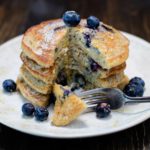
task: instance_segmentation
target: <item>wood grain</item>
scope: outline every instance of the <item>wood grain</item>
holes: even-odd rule
[[[94,15],[100,18],[104,22],[112,25],[118,29],[140,36],[146,40],[150,41],[150,0],[62,0],[9,0],[0,0],[0,44],[18,35],[23,33],[27,28],[44,20],[54,18],[58,18],[62,15],[64,11],[69,10],[75,10],[79,12],[81,16],[86,18],[90,15]],[[150,150],[150,119],[136,126],[124,131],[117,133],[109,135],[98,137],[83,139],[74,139],[65,140],[57,139],[47,139],[24,134],[1,125],[0,136],[0,149],[7,150],[16,150],[39,149],[55,149],[76,150],[82,149],[91,150]]]

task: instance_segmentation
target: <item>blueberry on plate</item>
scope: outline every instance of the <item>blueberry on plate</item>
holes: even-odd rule
[[[65,23],[67,25],[71,27],[78,25],[81,19],[79,14],[77,12],[73,11],[66,11],[63,16],[63,20]]]
[[[139,85],[139,84],[143,86],[144,88],[145,84],[145,83],[143,79],[139,77],[135,77],[131,79],[130,82],[131,84],[135,84]]]
[[[13,80],[9,79],[5,80],[3,83],[3,87],[6,92],[12,92],[16,91],[16,84]]]
[[[99,103],[96,107],[96,116],[99,118],[104,118],[108,116],[109,116],[109,115],[111,112],[110,105],[106,103]]]
[[[144,92],[144,87],[140,84],[136,84],[130,83],[126,85],[123,91],[127,96],[136,97],[138,97],[143,96]]]
[[[87,25],[88,27],[93,29],[97,29],[100,24],[100,23],[99,19],[94,16],[91,16],[87,18]]]
[[[36,108],[35,109],[35,113],[34,113],[36,120],[41,121],[47,120],[49,113],[47,109],[47,108],[42,107],[38,107]]]
[[[35,110],[34,106],[30,103],[25,103],[24,105],[23,103],[22,110],[23,114],[26,116],[32,116]]]

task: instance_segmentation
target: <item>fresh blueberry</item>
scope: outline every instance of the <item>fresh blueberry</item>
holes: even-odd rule
[[[133,97],[143,96],[144,92],[144,87],[140,84],[132,84],[130,83],[126,85],[123,91],[126,95]]]
[[[84,87],[86,84],[85,78],[80,74],[76,74],[74,78],[75,82],[79,84],[80,87]]]
[[[111,112],[110,105],[106,103],[99,103],[96,107],[96,114],[98,118],[104,118],[108,116]]]
[[[138,84],[139,86],[139,84],[143,86],[144,88],[145,84],[145,83],[143,79],[139,77],[135,77],[131,79],[130,82],[132,84]]]
[[[22,107],[22,111],[25,116],[32,116],[35,110],[34,106],[30,103],[25,103]]]
[[[64,92],[64,96],[63,94],[64,98],[68,96],[70,93],[70,91],[69,90],[65,90]]]
[[[37,107],[35,110],[35,114],[34,112],[35,117],[38,121],[42,121],[47,120],[49,113],[47,109],[43,107]]]
[[[92,58],[90,61],[90,67],[93,72],[99,71],[97,70],[100,69],[100,65],[96,63]]]
[[[67,85],[67,80],[65,72],[61,71],[60,73],[59,71],[58,77],[56,81],[57,83],[63,85],[63,86]]]
[[[63,16],[63,20],[65,23],[67,25],[72,27],[78,25],[81,19],[79,14],[77,12],[73,11],[66,11]]]
[[[12,92],[16,91],[16,84],[13,80],[9,79],[5,80],[3,83],[3,87],[6,92]]]
[[[87,18],[87,25],[88,27],[93,29],[97,29],[100,23],[99,19],[94,16],[91,16]]]
[[[91,42],[91,37],[89,33],[84,33],[84,38],[86,42],[86,45],[89,49]]]

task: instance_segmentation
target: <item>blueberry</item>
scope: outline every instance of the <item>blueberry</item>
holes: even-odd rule
[[[130,82],[132,84],[138,84],[139,86],[139,84],[143,86],[144,88],[145,84],[145,83],[143,79],[139,77],[135,77],[131,79]]]
[[[133,84],[130,83],[126,85],[123,91],[127,96],[128,96],[134,97],[143,96],[144,92],[144,87],[140,84],[135,84],[131,83]]]
[[[91,35],[90,37],[89,33],[84,33],[84,38],[86,42],[86,46],[89,48],[91,44]]]
[[[99,118],[104,118],[108,116],[111,112],[110,105],[106,103],[99,103],[96,107],[96,116]]]
[[[65,98],[66,97],[70,94],[70,91],[69,90],[65,90],[64,93],[63,97]]]
[[[25,116],[32,116],[35,110],[34,106],[30,103],[25,103],[22,107],[22,111]]]
[[[100,23],[99,19],[94,16],[91,16],[87,18],[87,26],[90,28],[94,29],[98,28],[98,27]]]
[[[74,78],[75,82],[79,84],[80,87],[84,87],[86,84],[85,78],[80,74],[76,74]]]
[[[99,71],[97,70],[100,69],[100,65],[95,62],[95,61],[91,59],[90,62],[90,67],[93,72]]]
[[[49,113],[47,109],[43,107],[38,107],[35,109],[35,113],[34,113],[36,120],[41,121],[47,120]]]
[[[3,87],[6,92],[12,92],[16,91],[16,84],[13,80],[9,79],[5,80],[3,83]]]
[[[65,23],[67,25],[72,27],[78,25],[81,19],[79,14],[77,12],[73,11],[66,11],[63,16],[63,20]]]

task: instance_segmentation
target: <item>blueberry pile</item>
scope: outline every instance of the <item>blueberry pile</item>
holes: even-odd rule
[[[22,107],[22,111],[25,116],[33,116],[34,115],[36,119],[36,120],[41,121],[47,120],[49,113],[47,109],[48,108],[40,107],[36,107],[36,108],[30,103],[25,103]]]
[[[8,79],[4,81],[2,86],[3,86],[4,91],[9,92],[15,92],[16,90],[16,84],[12,79]]]
[[[126,85],[123,91],[127,96],[136,97],[138,97],[143,96],[144,92],[145,82],[139,77],[135,77],[131,79],[129,83],[129,84]]]

